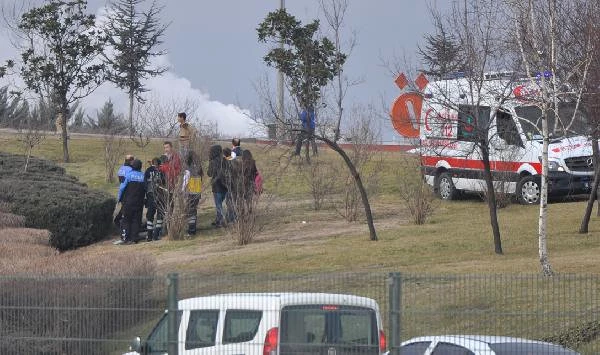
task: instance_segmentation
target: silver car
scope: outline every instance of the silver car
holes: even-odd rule
[[[413,338],[401,344],[401,355],[509,355],[553,354],[570,355],[577,355],[578,353],[570,349],[555,344],[539,341],[511,337],[478,335],[441,335],[437,336],[425,336]]]

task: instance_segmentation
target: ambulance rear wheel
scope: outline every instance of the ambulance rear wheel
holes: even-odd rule
[[[456,198],[458,194],[451,177],[449,173],[443,172],[437,177],[437,183],[436,190],[439,197],[443,200],[452,200]]]
[[[516,191],[518,200],[520,204],[527,205],[531,205],[538,204],[540,199],[541,189],[539,180],[530,175],[529,175],[522,178],[517,185]]]

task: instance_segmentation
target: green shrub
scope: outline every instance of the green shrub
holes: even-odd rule
[[[112,229],[112,215],[116,203],[115,199],[103,192],[90,189],[75,178],[65,174],[64,169],[50,162],[39,159],[32,159],[30,170],[26,173],[19,171],[24,163],[24,157],[1,154],[2,167],[0,174],[0,200],[10,203],[10,212],[24,216],[28,227],[47,229],[51,232],[50,239],[50,245],[61,250],[66,250],[90,244],[104,238]]]

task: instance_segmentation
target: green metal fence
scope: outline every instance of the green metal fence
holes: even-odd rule
[[[0,276],[0,354],[121,354],[127,352],[132,339],[137,335],[144,338],[168,309],[175,311],[179,299],[225,293],[254,292],[317,292],[351,294],[372,298],[379,303],[389,351],[398,354],[400,342],[416,336],[451,334],[474,334],[511,336],[562,343],[584,354],[600,353],[600,275],[560,275],[552,277],[533,275],[438,275],[395,273],[337,273],[333,274],[287,275],[278,274],[258,275],[219,275],[211,276],[175,275],[129,278]],[[169,353],[176,354],[178,346],[177,312],[170,312]]]

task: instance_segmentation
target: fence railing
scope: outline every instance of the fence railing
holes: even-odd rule
[[[474,334],[511,336],[563,344],[583,354],[600,353],[600,275],[560,275],[552,277],[533,275],[438,275],[395,273],[337,273],[298,275],[277,274],[196,276],[192,275],[176,275],[127,278],[77,277],[46,276],[42,277],[0,276],[0,354],[121,354],[127,352],[132,339],[137,335],[145,339],[168,308],[168,323],[164,336],[170,355],[184,348],[178,322],[177,301],[192,297],[229,293],[270,292],[311,292],[358,295],[374,299],[379,306],[390,353],[398,353],[401,342],[413,337],[448,334]],[[265,339],[260,339],[255,351],[262,354]],[[322,340],[312,334],[311,341],[318,342]],[[243,318],[240,327],[251,320]]]

